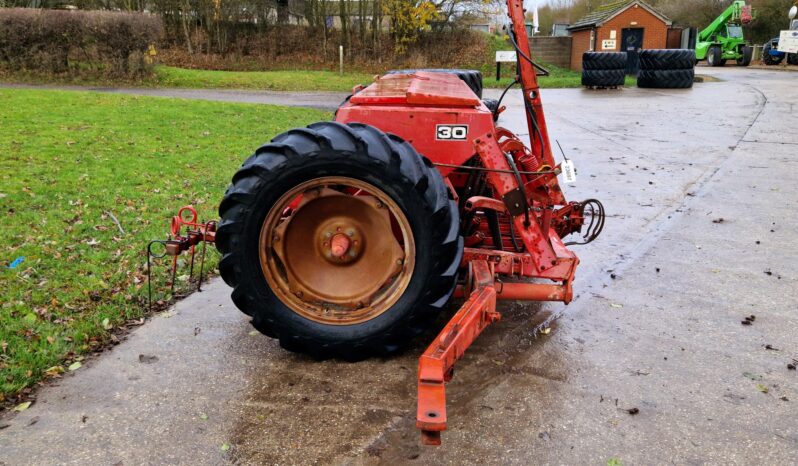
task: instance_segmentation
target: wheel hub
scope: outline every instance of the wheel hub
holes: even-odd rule
[[[313,320],[337,324],[350,324],[368,320],[390,308],[406,287],[412,274],[414,249],[409,223],[393,200],[373,186],[357,180],[329,177],[304,183],[285,194],[268,213],[261,231],[261,264],[267,281],[280,299],[295,311]]]
[[[364,242],[361,232],[353,225],[340,222],[333,222],[331,225],[321,228],[317,240],[320,245],[320,250],[323,256],[329,261],[334,264],[348,264],[358,259],[364,246]]]

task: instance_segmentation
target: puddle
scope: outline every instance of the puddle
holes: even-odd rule
[[[234,461],[244,463],[296,463],[312,457],[321,464],[336,463],[348,458],[392,460],[411,457],[418,452],[419,440],[415,424],[417,359],[435,335],[435,329],[415,340],[409,349],[399,356],[387,359],[372,359],[356,363],[337,361],[315,361],[308,357],[279,350],[269,352],[277,356],[262,360],[251,370],[240,415],[234,425],[232,438]],[[539,349],[557,332],[556,323],[550,324],[550,334],[534,336],[540,325],[553,315],[540,304],[499,303],[503,319],[485,331],[456,366],[453,380],[447,387],[450,424],[468,421],[474,410],[481,410],[477,402],[485,391],[509,377],[532,376],[558,381],[567,380],[567,374],[557,369],[558,364],[549,358],[544,366],[516,367],[520,359]],[[241,338],[256,338],[276,347],[276,342],[242,332]],[[446,322],[444,317],[439,323],[438,328]],[[456,302],[449,312],[457,310]]]

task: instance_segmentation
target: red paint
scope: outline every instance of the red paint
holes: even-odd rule
[[[367,87],[356,87],[353,96],[336,112],[336,120],[343,123],[363,123],[402,137],[418,151],[438,166],[453,199],[461,206],[462,231],[466,245],[459,275],[465,281],[456,288],[458,294],[468,299],[419,360],[417,426],[422,430],[424,443],[440,444],[440,431],[446,430],[445,383],[451,379],[454,364],[484,329],[501,317],[495,310],[497,299],[570,302],[573,295],[572,284],[579,258],[564,245],[561,238],[583,228],[585,204],[566,202],[557,180],[559,168],[554,161],[534,66],[522,58],[520,64],[521,88],[527,114],[528,144],[506,129],[495,126],[492,114],[467,85],[454,75],[424,72],[408,75],[389,75],[381,77]],[[172,248],[176,254],[203,241],[215,240],[215,224],[198,224],[194,209],[184,208],[174,220]],[[521,0],[506,0],[521,56],[531,56]],[[331,255],[341,258],[350,247],[350,238],[337,233],[330,241]],[[484,179],[473,176],[474,164],[484,171]],[[181,227],[189,228],[187,236],[180,236]],[[297,197],[289,208],[296,208],[301,199]],[[181,218],[186,211],[191,218]]]
[[[572,282],[579,259],[563,243],[561,237],[581,229],[584,222],[582,205],[565,201],[557,179],[558,169],[553,157],[534,66],[522,58],[520,62],[521,87],[526,106],[532,115],[527,115],[528,144],[506,129],[496,127],[491,114],[467,85],[454,75],[423,72],[407,75],[386,75],[355,94],[337,111],[336,120],[343,123],[365,123],[401,137],[434,163],[461,166],[477,157],[482,168],[492,170],[485,174],[489,195],[468,193],[469,170],[438,166],[455,199],[465,197],[461,215],[471,226],[464,225],[460,231],[467,231],[460,277],[467,276],[465,285],[458,285],[458,293],[469,298],[419,360],[417,425],[422,431],[422,441],[427,444],[440,444],[440,432],[446,429],[445,383],[451,378],[454,364],[486,326],[500,318],[495,309],[497,299],[570,302],[573,296]],[[531,56],[521,0],[507,0],[509,14],[522,55]],[[541,279],[550,283],[517,282],[520,277]],[[448,138],[455,131],[447,125],[457,125],[460,139]],[[497,230],[501,238],[500,244],[493,244]],[[530,209],[524,215],[523,198]],[[513,173],[513,165],[520,171],[533,173]],[[496,213],[490,221],[489,212]]]

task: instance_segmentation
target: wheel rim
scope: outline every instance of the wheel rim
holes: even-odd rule
[[[301,316],[320,323],[338,325],[352,325],[376,318],[394,305],[407,288],[414,269],[415,245],[409,222],[397,204],[381,190],[368,183],[349,177],[322,177],[302,183],[285,193],[268,212],[261,228],[259,254],[260,264],[267,283],[283,303]]]

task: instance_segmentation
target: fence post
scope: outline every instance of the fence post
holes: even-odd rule
[[[343,75],[344,71],[344,49],[343,45],[339,45],[339,71],[340,75]]]

